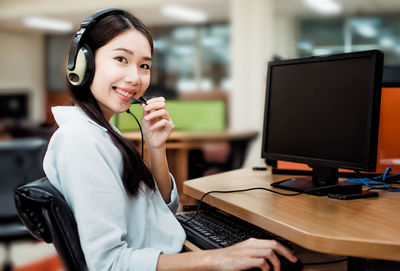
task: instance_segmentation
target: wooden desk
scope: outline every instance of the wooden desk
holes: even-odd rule
[[[247,144],[256,137],[257,132],[253,131],[232,131],[210,132],[188,131],[174,131],[171,135],[166,144],[169,167],[176,181],[182,205],[194,205],[196,201],[191,198],[184,195],[183,192],[183,182],[187,180],[189,175],[189,150],[200,149],[206,144],[213,142],[229,142],[232,146],[232,150],[238,151],[241,148],[247,148]],[[140,149],[141,139],[140,132],[126,132],[122,135],[127,139],[136,143]],[[232,159],[234,159],[233,164],[240,168],[244,158],[243,155],[236,155],[235,153],[231,153]]]
[[[370,258],[400,261],[400,194],[391,192],[380,192],[380,197],[345,201],[307,195],[289,197],[271,193],[267,191],[257,190],[246,192],[223,194],[211,194],[205,197],[204,201],[209,204],[280,236],[307,249],[319,252],[331,254],[365,258]],[[228,190],[239,189],[262,186],[271,189],[270,182],[281,180],[288,177],[281,175],[273,175],[268,171],[253,171],[249,169],[241,169],[200,178],[184,182],[184,194],[199,200],[204,193],[213,190]]]

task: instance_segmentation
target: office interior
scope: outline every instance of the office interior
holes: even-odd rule
[[[148,92],[149,96],[165,96],[172,115],[176,115],[176,132],[205,133],[232,131],[244,131],[252,133],[245,140],[245,149],[238,154],[234,152],[228,141],[206,142],[194,150],[185,159],[190,159],[188,179],[233,169],[227,162],[233,153],[242,157],[239,164],[235,164],[235,168],[259,166],[265,166],[265,160],[261,158],[261,151],[267,68],[268,61],[376,49],[384,52],[384,83],[382,95],[381,127],[378,155],[378,171],[382,172],[390,164],[394,173],[400,173],[399,117],[400,87],[400,3],[396,0],[328,0],[324,1],[294,0],[151,0],[144,1],[106,0],[97,1],[2,0],[0,4],[0,113],[0,144],[17,140],[42,139],[47,140],[55,123],[49,111],[51,106],[68,104],[69,100],[64,81],[64,57],[72,37],[82,19],[97,9],[113,7],[127,9],[139,17],[149,28],[154,38],[155,49],[151,85]],[[60,263],[52,246],[31,241],[20,240],[11,244],[11,256],[17,270],[60,270]],[[131,117],[122,114],[111,120],[124,132],[138,132],[138,128]],[[39,18],[56,20],[40,28],[28,25]],[[174,8],[182,8],[183,12],[194,12],[182,17],[167,12]],[[2,242],[0,253],[0,261],[4,261],[7,252]],[[280,163],[283,168],[299,169],[297,164]],[[49,27],[60,25],[58,31]]]

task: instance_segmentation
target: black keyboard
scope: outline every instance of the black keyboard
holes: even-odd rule
[[[252,237],[260,239],[273,239],[278,241],[291,249],[291,244],[287,241],[275,235],[273,235],[253,225],[235,217],[228,215],[216,210],[211,211],[199,212],[196,214],[178,214],[176,217],[183,227],[186,233],[188,240],[197,246],[202,249],[210,249],[226,247],[243,241]]]
[[[292,244],[286,240],[265,231],[249,223],[235,217],[216,210],[200,212],[193,214],[178,214],[176,217],[183,227],[187,236],[187,240],[191,242],[198,247],[202,249],[208,249],[223,248],[240,242],[252,237],[260,239],[273,239],[279,242],[288,248],[293,249]],[[295,264],[291,262],[283,256],[276,254],[281,263],[281,271],[300,271],[303,267],[302,263],[299,259]],[[267,261],[272,271],[273,271],[273,266]],[[260,270],[258,269],[250,269],[253,270]]]

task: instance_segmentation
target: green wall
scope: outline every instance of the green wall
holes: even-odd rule
[[[226,119],[226,105],[224,101],[220,100],[167,100],[166,105],[167,109],[175,125],[175,130],[196,131],[221,131],[226,129],[227,120]],[[126,113],[122,113],[113,117],[112,122],[115,125],[123,132],[128,131],[138,131],[139,127],[133,117]],[[140,120],[142,115],[142,110],[140,105],[132,105],[130,108],[131,112]]]

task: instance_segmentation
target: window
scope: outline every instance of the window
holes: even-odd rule
[[[300,31],[297,46],[298,56],[306,56],[335,53],[357,51],[373,49],[378,49],[383,51],[385,55],[385,65],[400,65],[400,16],[356,16],[348,18],[316,20],[307,19],[300,22]]]
[[[152,79],[151,88],[163,87],[170,91],[208,91],[218,89],[229,89],[230,81],[229,76],[230,54],[229,38],[230,32],[229,25],[225,24],[213,24],[205,26],[190,26],[162,27],[150,29],[154,39],[155,51],[153,56]]]

